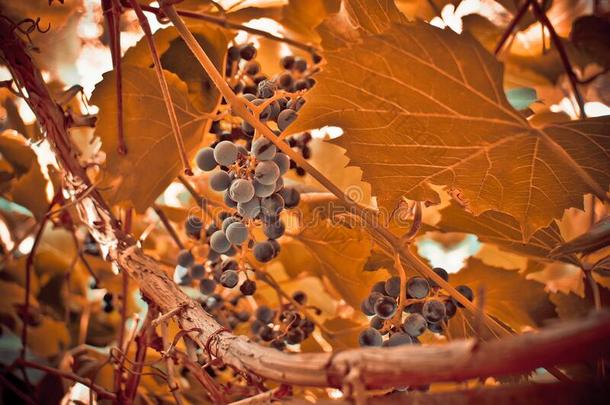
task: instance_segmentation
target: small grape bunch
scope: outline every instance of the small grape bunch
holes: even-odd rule
[[[297,308],[290,303],[281,306],[279,313],[267,306],[263,305],[259,306],[255,312],[255,318],[250,327],[252,334],[264,342],[269,342],[270,346],[282,351],[289,345],[294,345],[299,344],[311,335],[315,329],[314,323],[309,319],[300,314]],[[292,296],[295,301],[304,306],[308,296],[303,291],[296,291]]]
[[[456,314],[458,308],[463,306],[445,292],[433,281],[423,277],[415,276],[408,279],[405,286],[406,296],[403,313],[399,314],[399,299],[401,292],[401,282],[400,277],[394,276],[385,281],[380,281],[372,286],[370,294],[361,304],[361,312],[370,317],[370,327],[366,329],[360,334],[359,340],[360,346],[392,346],[398,344],[419,343],[418,338],[427,330],[436,333],[443,333],[445,324]],[[455,288],[472,302],[474,294],[468,286],[460,285]],[[432,270],[447,282],[448,274],[444,269],[436,267]],[[384,341],[384,336],[389,334],[389,339]],[[397,316],[401,317],[398,322],[394,322]]]
[[[110,313],[114,311],[114,307],[113,302],[114,298],[112,293],[108,292],[106,293],[105,293],[102,299],[103,303],[103,307],[102,308],[105,313]]]
[[[245,309],[239,307],[239,301],[243,296],[237,296],[229,300],[225,300],[220,294],[216,293],[205,294],[199,301],[203,309],[208,313],[214,317],[216,321],[226,328],[232,330],[240,324],[249,322],[251,318],[251,312]]]
[[[276,240],[284,234],[285,226],[279,215],[286,208],[294,208],[298,203],[301,197],[296,189],[284,187],[282,176],[288,171],[290,159],[284,153],[278,152],[274,144],[265,138],[259,138],[253,142],[251,151],[229,141],[223,141],[212,147],[203,148],[197,153],[196,162],[199,168],[205,171],[214,171],[209,178],[210,187],[214,190],[223,193],[224,204],[236,211],[223,219],[219,228],[209,235],[210,248],[218,254],[225,254],[233,248],[240,248],[247,241],[256,260],[262,263],[268,262],[279,254],[280,246]],[[261,222],[267,240],[255,242],[249,235],[248,225]],[[219,166],[221,170],[214,170]]]

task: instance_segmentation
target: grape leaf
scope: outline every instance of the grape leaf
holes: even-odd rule
[[[399,10],[393,0],[347,0],[342,2],[341,9],[336,13],[326,18],[317,28],[322,40],[321,44],[325,50],[330,50],[344,47],[359,40],[369,34],[378,34],[383,32],[394,22],[404,22],[406,19]]]
[[[312,0],[305,2],[297,0],[289,0],[287,5],[282,8],[282,16],[280,22],[286,27],[300,36],[311,42],[320,42],[319,34],[313,29],[319,25],[328,14],[338,12],[341,0]]]
[[[593,191],[603,198],[610,182],[610,135],[610,118],[600,118],[534,128],[510,106],[503,92],[501,65],[471,37],[441,30],[421,22],[395,26],[383,34],[367,37],[362,43],[326,55],[328,63],[325,70],[316,77],[318,84],[304,97],[308,100],[288,132],[297,132],[326,125],[340,126],[346,132],[334,142],[346,149],[352,164],[363,168],[363,180],[370,182],[380,205],[391,211],[403,196],[410,199],[438,203],[441,198],[429,185],[434,184],[451,186],[461,191],[475,215],[493,208],[508,213],[517,219],[526,240],[537,230],[561,215],[565,208],[582,206],[582,195]]]
[[[166,70],[175,74],[187,84],[190,102],[201,112],[213,112],[220,98],[220,93],[179,35],[175,28],[171,27],[159,30],[153,35],[162,66]],[[189,24],[189,28],[200,45],[220,72],[224,71],[224,62],[229,38],[226,31],[216,26],[202,23]],[[142,38],[137,44],[126,52],[122,63],[142,67],[151,67],[153,62],[146,39]]]
[[[549,318],[555,315],[552,304],[550,303],[549,298],[542,285],[533,281],[526,280],[517,272],[486,265],[476,259],[470,258],[466,267],[455,274],[451,274],[449,280],[452,285],[466,284],[475,292],[475,304],[477,300],[478,293],[482,287],[484,291],[484,308],[487,313],[518,332],[527,327],[539,326],[540,320]],[[452,327],[452,337],[456,337],[454,332],[464,328],[460,327]],[[450,321],[450,324],[460,320],[455,318]]]
[[[581,253],[588,254],[605,247],[610,246],[610,216],[608,216],[593,225],[589,231],[555,248],[551,253],[556,256],[561,256],[573,253]]]
[[[145,210],[182,170],[180,159],[166,108],[154,70],[125,65],[123,71],[124,128],[128,154],[122,155],[117,152],[118,141],[116,116],[117,110],[114,88],[115,72],[109,72],[104,75],[102,82],[96,86],[91,101],[100,108],[96,133],[102,140],[102,148],[106,155],[106,161],[101,188],[111,205],[129,201],[140,212]],[[189,100],[186,86],[175,74],[164,71],[167,80],[187,153],[191,156],[195,153],[204,134],[203,130],[207,120],[192,105]]]
[[[538,259],[549,259],[549,252],[564,241],[558,227],[554,221],[547,226],[537,230],[528,241],[524,242],[524,236],[517,220],[508,214],[492,210],[484,212],[478,216],[474,216],[454,202],[447,207],[441,210],[442,219],[437,225],[442,231],[457,232],[462,232],[474,234],[483,242],[496,244],[507,250]],[[578,260],[572,254],[562,258],[567,262],[578,265]]]
[[[351,306],[358,308],[361,302],[368,294],[370,287],[374,282],[388,277],[387,272],[383,271],[373,272],[365,272],[364,266],[371,252],[372,242],[366,230],[361,227],[347,227],[327,217],[329,210],[324,211],[322,206],[314,204],[310,206],[302,202],[300,206],[299,219],[301,226],[291,234],[291,238],[282,242],[282,250],[278,258],[287,270],[291,268],[301,271],[306,271],[316,275],[328,281],[333,290]]]

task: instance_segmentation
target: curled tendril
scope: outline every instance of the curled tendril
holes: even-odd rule
[[[17,31],[26,37],[29,43],[32,44],[32,40],[30,36],[33,32],[45,33],[49,31],[51,27],[50,22],[44,30],[40,25],[41,20],[40,16],[35,19],[30,18],[26,18],[16,23],[6,16],[0,15],[0,17],[10,22],[12,31]]]

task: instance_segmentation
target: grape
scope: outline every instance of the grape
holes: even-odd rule
[[[305,90],[310,88],[310,85],[308,81],[304,79],[301,79],[296,81],[294,86],[294,90],[297,91]]]
[[[223,272],[229,270],[235,270],[239,269],[239,265],[237,261],[233,259],[226,259],[228,260],[224,260],[221,264],[220,267]]]
[[[217,163],[224,166],[228,166],[232,164],[236,161],[238,154],[238,150],[236,146],[232,142],[228,141],[222,141],[215,146],[214,151],[214,157]]]
[[[447,299],[449,300],[444,301],[446,313],[447,318],[451,318],[456,314],[457,310],[457,307],[455,303],[452,299]]]
[[[257,217],[261,211],[260,198],[254,198],[246,203],[238,203],[237,206],[238,213],[243,217],[253,219]]]
[[[260,161],[265,161],[274,159],[276,152],[276,147],[271,141],[266,138],[262,137],[263,138],[259,138],[253,142],[251,151],[255,158]]]
[[[111,304],[105,304],[103,308],[103,311],[106,313],[110,313],[114,311],[114,306]]]
[[[307,62],[304,58],[300,57],[296,57],[294,61],[294,65],[293,68],[297,71],[301,73],[305,72],[305,71],[307,68]]]
[[[276,90],[277,90],[277,87],[276,83],[270,80],[264,80],[258,83],[257,96],[266,99],[270,98],[274,95]]]
[[[412,313],[406,318],[403,324],[403,330],[409,335],[413,337],[417,337],[424,333],[424,332],[427,327],[427,321],[423,316],[418,313]]]
[[[260,72],[261,68],[260,64],[256,61],[252,60],[247,63],[244,67],[244,71],[247,75],[251,76],[255,76],[256,75]]]
[[[286,336],[286,342],[289,344],[297,344],[301,342],[305,339],[305,335],[303,331],[300,329],[296,328],[289,331]]]
[[[207,147],[199,150],[195,158],[196,164],[202,171],[211,171],[218,165],[214,157],[214,149],[210,148],[211,147]]]
[[[284,208],[284,201],[282,197],[278,194],[274,194],[270,196],[261,199],[261,207],[263,216],[269,218],[273,218],[277,217]]]
[[[411,277],[407,282],[407,293],[410,298],[421,299],[425,298],[429,294],[430,290],[430,286],[425,278],[416,276],[417,277]]]
[[[273,113],[273,109],[271,105],[267,105],[263,110],[259,112],[259,119],[262,121],[266,121],[270,119]],[[255,99],[252,103],[257,107],[262,105],[266,100],[262,99]]]
[[[276,184],[268,185],[264,185],[259,182],[255,179],[253,182],[255,192],[255,196],[260,197],[267,197],[271,195],[275,192],[276,188]],[[282,179],[280,178],[279,177],[278,181]]]
[[[448,273],[445,269],[438,267],[436,267],[432,269],[434,273],[441,277],[444,281],[448,281],[449,277]],[[429,280],[430,287],[437,288],[439,287],[437,283],[432,280]]]
[[[174,272],[173,277],[174,282],[178,284],[182,284],[184,279],[188,277],[188,269],[189,268],[178,265],[175,268]]]
[[[402,345],[411,344],[413,343],[411,336],[405,333],[397,332],[399,333],[395,333],[382,345],[385,347],[393,347]]]
[[[226,237],[230,243],[239,245],[246,241],[248,237],[248,230],[245,224],[241,222],[234,222],[229,225],[226,230]]]
[[[255,169],[255,179],[262,184],[267,185],[274,185],[280,175],[279,167],[275,163],[271,161],[263,161],[258,163]]]
[[[237,252],[236,248],[234,246],[230,246],[230,247],[224,254],[228,256],[234,256]]]
[[[367,298],[362,301],[360,308],[363,313],[368,316],[372,316],[376,314],[375,313],[373,306],[368,298]]]
[[[472,301],[474,297],[474,294],[471,288],[465,285],[460,285],[455,288],[459,292],[466,298],[470,301]],[[465,307],[460,303],[455,300],[454,300],[456,305],[461,308]]]
[[[254,196],[254,187],[252,184],[252,182],[244,179],[235,179],[231,184],[229,190],[229,194],[230,198],[238,203],[244,203],[250,201]]]
[[[432,299],[428,301],[423,305],[422,312],[423,317],[430,323],[436,323],[442,321],[446,314],[444,302],[437,300]]]
[[[375,283],[371,289],[372,292],[378,292],[386,296],[385,283],[384,281],[380,281],[376,283]]]
[[[244,310],[244,311],[237,312],[236,315],[235,313],[237,319],[241,322],[245,322],[249,320],[250,318],[250,314],[249,312]]]
[[[208,236],[208,237],[216,231],[218,230],[218,228],[214,222],[211,222],[206,228],[206,236]]]
[[[319,64],[322,60],[322,56],[316,53],[312,53],[312,59],[314,63],[315,64]]]
[[[194,279],[198,279],[196,280],[202,279],[205,275],[206,270],[204,266],[200,264],[196,264],[190,268],[190,276]]]
[[[273,161],[275,162],[278,167],[280,171],[280,175],[283,175],[289,170],[290,166],[290,158],[286,154],[281,152],[277,152],[273,157]]]
[[[185,230],[188,235],[195,238],[199,239],[201,231],[203,227],[203,224],[200,218],[196,217],[197,216],[190,215],[185,222]]]
[[[280,88],[284,90],[291,91],[293,86],[294,80],[292,76],[289,72],[284,72],[278,76],[277,81]]]
[[[296,291],[292,294],[292,298],[297,302],[302,305],[304,305],[305,304],[307,300],[307,296],[305,292],[301,291]]]
[[[179,266],[186,267],[190,267],[194,262],[194,257],[190,251],[186,250],[181,250],[178,254],[177,258],[177,262]]]
[[[387,294],[388,295],[395,298],[399,296],[400,295],[401,283],[400,277],[396,276],[389,278],[385,283],[385,290]]]
[[[257,335],[264,325],[264,323],[258,319],[255,319],[250,325],[250,329],[253,334]]]
[[[111,303],[113,299],[113,294],[111,293],[105,293],[103,297],[103,301],[107,303]]]
[[[228,59],[232,61],[239,61],[240,57],[240,52],[239,48],[235,46],[231,46],[228,50]]]
[[[263,231],[266,236],[271,239],[276,239],[280,237],[284,234],[285,230],[285,226],[283,221],[279,220],[277,222],[267,223],[263,224]]]
[[[250,138],[253,136],[255,131],[253,126],[248,123],[246,120],[242,121],[241,126],[240,126],[243,132]]]
[[[215,289],[217,284],[215,280],[209,279],[205,279],[200,281],[200,292],[205,295],[208,295],[214,292]]]
[[[372,305],[370,306],[374,306],[377,300],[385,296],[386,295],[375,291],[373,291],[368,297],[369,303]]]
[[[291,187],[285,187],[278,192],[284,200],[285,208],[294,208],[299,204],[300,200],[300,193],[295,188]]]
[[[223,193],[223,200],[226,206],[230,208],[234,208],[237,207],[237,202],[231,199],[230,195],[228,190]]]
[[[295,111],[299,111],[301,109],[305,102],[305,99],[301,97],[299,97],[295,100],[290,100],[287,104],[287,108]]]
[[[282,177],[279,177],[275,184],[274,191],[277,192],[278,192],[283,189],[284,185],[284,183]]]
[[[224,191],[230,186],[231,182],[231,177],[227,172],[223,171],[219,171],[212,174],[209,179],[209,183],[211,188],[216,191]]]
[[[249,61],[253,59],[256,55],[257,54],[257,50],[255,46],[251,43],[244,45],[242,45],[239,49],[239,54],[242,59]]]
[[[262,340],[267,342],[272,340],[276,337],[272,328],[266,325],[264,325],[259,332],[259,336],[260,336]]]
[[[281,249],[281,245],[277,241],[276,239],[268,239],[267,241],[271,244],[274,250],[273,258],[274,258],[279,254]]]
[[[239,280],[239,278],[238,273],[234,270],[228,270],[222,274],[220,278],[220,282],[224,287],[229,288],[234,288],[237,284]]]
[[[367,328],[360,333],[359,338],[359,342],[360,346],[365,347],[378,347],[382,345],[383,341],[382,335],[375,329],[371,328]]]
[[[396,300],[391,297],[384,296],[376,300],[374,307],[376,315],[383,319],[389,319],[395,314],[397,309],[397,305]]]
[[[253,250],[253,254],[256,259],[260,262],[265,263],[270,261],[275,255],[275,250],[272,244],[268,240],[263,242],[258,242],[254,244]]]
[[[226,237],[225,233],[221,230],[220,230],[213,233],[210,238],[210,247],[215,251],[219,253],[224,253],[230,249],[230,243]]]
[[[280,64],[283,68],[289,70],[290,68],[291,70],[294,64],[295,60],[295,59],[293,55],[286,55],[280,59]]]
[[[384,319],[381,318],[377,316],[374,316],[370,321],[370,326],[375,329],[379,330],[383,328],[385,322]]]
[[[300,321],[299,326],[305,333],[307,335],[309,335],[314,331],[315,327],[314,323],[310,320],[305,318]]]
[[[419,302],[408,305],[404,308],[404,312],[407,313],[421,313],[422,311],[423,306],[423,302]]]
[[[226,233],[228,226],[232,224],[240,221],[238,218],[231,216],[226,218],[222,221],[221,227],[222,231]]]
[[[439,334],[443,332],[443,327],[441,323],[429,323],[428,325],[428,329],[433,332],[435,333],[439,333]]]
[[[220,254],[217,252],[211,249],[209,249],[208,253],[207,260],[211,262],[215,262],[220,258]]]
[[[282,340],[278,339],[274,339],[276,340],[271,341],[271,347],[275,348],[276,350],[283,351],[286,347],[286,343]]]
[[[240,287],[240,291],[243,295],[248,296],[252,295],[255,293],[256,289],[256,282],[251,280],[245,280]]]
[[[277,125],[280,130],[283,131],[297,118],[297,113],[293,110],[288,108],[279,113],[277,120]]]
[[[264,305],[261,305],[256,309],[255,314],[256,318],[265,324],[271,323],[272,322],[275,315],[275,311],[274,311],[270,308]]]

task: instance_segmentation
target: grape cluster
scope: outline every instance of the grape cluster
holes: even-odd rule
[[[259,306],[255,312],[255,320],[250,324],[251,333],[264,342],[269,342],[270,346],[280,350],[285,349],[287,345],[294,345],[299,344],[312,334],[315,328],[314,323],[309,319],[301,315],[297,309],[291,303],[282,306],[279,312],[276,311],[267,306],[263,305]],[[301,305],[305,304],[307,297],[304,292],[298,291],[293,294],[293,299]]]
[[[370,327],[361,332],[358,343],[362,346],[391,346],[414,343],[419,343],[418,338],[427,330],[436,333],[442,333],[449,319],[453,317],[462,305],[450,296],[444,293],[436,283],[423,277],[416,276],[408,279],[405,287],[407,296],[400,319],[396,319],[400,306],[401,281],[399,277],[395,276],[384,281],[380,281],[372,286],[370,294],[361,304],[361,309],[364,314],[370,317]],[[468,299],[472,301],[474,297],[472,290],[466,285],[460,285],[455,288]],[[443,268],[433,268],[434,272],[447,282],[448,274]],[[384,341],[384,335],[389,335],[388,339]]]
[[[310,159],[311,155],[311,150],[308,145],[312,139],[312,135],[308,132],[304,132],[304,133],[288,137],[287,141],[290,147],[296,150],[305,159]],[[300,167],[292,160],[290,162],[290,168],[293,169],[298,176],[304,176],[306,173],[304,169]]]

